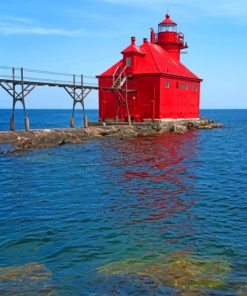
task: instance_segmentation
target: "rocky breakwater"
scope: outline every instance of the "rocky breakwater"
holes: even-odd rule
[[[77,144],[82,143],[87,140],[113,137],[122,139],[140,136],[148,136],[166,133],[173,133],[182,134],[193,129],[200,129],[221,128],[223,125],[207,119],[201,119],[197,120],[176,120],[161,122],[160,121],[134,124],[130,126],[126,125],[104,125],[106,126],[93,125],[88,128],[73,128],[53,129],[49,129],[25,131],[12,131],[10,132],[6,131],[0,132],[0,145],[8,144],[12,147],[5,149],[0,150],[0,154],[6,154],[48,148],[66,144]]]

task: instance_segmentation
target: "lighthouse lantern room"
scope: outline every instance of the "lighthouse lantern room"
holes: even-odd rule
[[[184,40],[184,35],[177,31],[177,24],[171,20],[170,15],[167,13],[165,19],[158,25],[158,34],[151,28],[150,42],[146,37],[140,46],[136,45],[136,41],[135,37],[131,37],[131,44],[122,51],[122,59],[102,74],[98,76],[99,82],[99,115],[100,121],[126,121],[131,120],[136,122],[152,120],[156,120],[190,118],[199,118],[200,92],[200,84],[202,80],[194,74],[180,62],[180,55],[182,50],[188,47]]]

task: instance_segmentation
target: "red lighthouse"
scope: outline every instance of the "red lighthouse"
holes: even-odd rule
[[[184,35],[177,31],[177,24],[171,19],[168,13],[165,19],[159,24],[157,35],[152,28],[149,42],[145,37],[142,45],[137,47],[135,37],[131,37],[131,43],[127,48],[122,51],[122,59],[98,77],[100,90],[99,93],[99,117],[101,121],[109,121],[116,120],[125,121],[129,119],[137,121],[190,118],[199,118],[200,88],[200,83],[202,80],[195,75],[180,62],[180,58],[181,50],[188,47],[184,40]]]

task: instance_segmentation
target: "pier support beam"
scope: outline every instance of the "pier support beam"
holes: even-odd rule
[[[73,114],[70,118],[70,127],[73,128],[74,126],[74,118]]]
[[[69,87],[68,86],[64,87],[64,88],[73,100],[73,105],[72,114],[70,118],[70,127],[74,128],[74,122],[75,122],[74,118],[75,114],[75,108],[77,103],[81,104],[82,105],[83,117],[83,122],[84,128],[88,128],[88,119],[86,115],[84,100],[88,96],[92,89],[88,88],[83,86],[83,77],[81,74],[81,86],[76,85],[75,78],[75,74],[73,77],[73,86]]]
[[[131,125],[131,118],[129,110],[129,106],[128,102],[127,91],[126,91],[125,95],[118,89],[114,89],[116,90],[112,90],[113,94],[116,96],[117,100],[117,110],[115,119],[115,123],[118,124],[119,120],[120,111],[124,108],[125,108],[127,115],[127,122],[130,127]]]
[[[127,117],[128,125],[131,126],[132,125],[131,122],[131,116],[129,114]]]
[[[20,101],[23,107],[24,115],[24,123],[25,129],[26,131],[30,130],[30,126],[29,119],[27,115],[25,103],[25,97],[34,89],[36,85],[31,85],[27,83],[24,83],[24,79],[23,68],[20,69],[21,73],[21,75],[20,79],[16,79],[15,74],[15,68],[13,68],[12,71],[12,81],[10,82],[0,82],[0,86],[12,97],[12,114],[10,120],[10,131],[14,131],[15,129],[15,110],[16,104],[19,100]]]

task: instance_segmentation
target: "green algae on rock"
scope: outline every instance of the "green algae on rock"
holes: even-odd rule
[[[121,275],[136,274],[141,276],[145,276],[150,278],[159,284],[176,288],[189,289],[196,289],[200,288],[202,289],[223,287],[226,276],[231,271],[229,263],[223,260],[210,260],[206,261],[193,258],[185,254],[185,255],[181,253],[180,255],[176,254],[166,255],[168,256],[163,255],[155,259],[142,260],[140,259],[131,259],[108,264],[99,268],[98,267],[98,272],[110,275]]]
[[[56,295],[51,286],[51,273],[43,264],[31,263],[20,266],[0,267],[0,295],[5,296],[36,296],[34,295],[43,296],[54,296]]]

